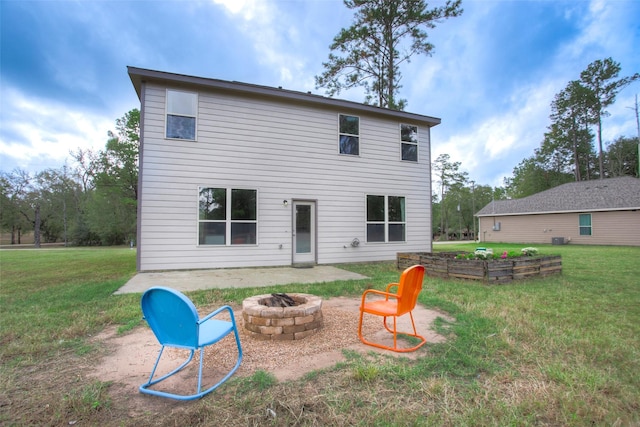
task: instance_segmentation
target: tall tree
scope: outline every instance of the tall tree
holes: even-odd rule
[[[138,169],[140,112],[136,108],[126,113],[123,117],[116,120],[116,127],[117,133],[108,132],[109,137],[104,151],[100,152],[93,160],[90,169],[95,187],[87,206],[87,220],[91,230],[95,231],[100,237],[103,244],[121,244],[135,237],[138,191]]]
[[[600,179],[605,178],[604,169],[604,160],[602,134],[602,118],[608,116],[606,108],[613,104],[617,95],[620,90],[632,82],[640,78],[640,73],[635,73],[634,75],[618,79],[617,78],[621,69],[620,63],[616,62],[611,58],[607,58],[603,60],[597,60],[592,63],[581,73],[580,77],[582,85],[590,91],[590,109],[593,115],[597,131],[597,137],[599,152],[599,165]]]
[[[403,110],[407,100],[398,99],[401,77],[399,66],[416,54],[431,55],[435,46],[428,41],[428,36],[424,28],[432,29],[443,19],[459,16],[464,11],[460,8],[461,0],[447,0],[444,6],[427,9],[428,5],[424,0],[344,0],[344,4],[350,9],[356,10],[353,24],[348,29],[343,28],[330,45],[329,61],[323,63],[324,71],[320,76],[316,76],[316,88],[326,88],[328,96],[339,94],[341,90],[360,86],[365,88],[366,102],[385,108]]]
[[[66,166],[58,170],[54,169],[47,169],[35,175],[36,190],[41,213],[41,229],[45,242],[55,242],[61,239],[67,246],[69,241],[69,230],[77,218],[76,212],[78,208],[76,201],[77,195],[81,187],[73,178],[69,172],[68,167]]]
[[[536,148],[534,155],[521,161],[514,169],[512,177],[505,179],[506,190],[506,194],[510,199],[522,198],[554,187],[574,180],[573,173],[565,170],[561,167],[562,165],[554,155],[550,156]]]
[[[468,173],[460,170],[461,162],[450,162],[450,154],[440,154],[432,165],[432,169],[435,174],[440,185],[440,234],[446,236],[449,226],[448,221],[449,217],[448,212],[452,210],[455,197],[453,198],[447,198],[447,194],[450,188],[456,186],[455,188],[461,187],[468,181]]]
[[[573,163],[573,170],[576,181],[581,181],[588,175],[593,136],[588,126],[593,120],[593,116],[590,115],[589,104],[590,91],[581,85],[579,81],[570,81],[566,88],[556,95],[551,105],[551,113],[550,117],[552,121],[541,148],[542,151],[549,154],[555,152],[568,168]]]
[[[29,173],[23,170],[17,169],[12,172],[0,172],[0,228],[11,233],[11,244],[20,244],[23,230],[30,230],[32,225],[28,219],[22,213],[26,208],[26,200],[32,178]]]
[[[638,147],[636,138],[620,137],[608,145],[605,154],[605,169],[609,177],[632,176],[638,177]]]

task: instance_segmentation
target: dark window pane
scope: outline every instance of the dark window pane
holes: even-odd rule
[[[248,190],[232,189],[231,193],[231,220],[256,220],[256,194],[256,190]]]
[[[580,214],[579,217],[579,225],[582,227],[590,227],[591,225],[591,215],[589,214]]]
[[[402,152],[402,160],[411,161],[416,161],[417,163],[418,157],[418,146],[413,144],[405,144],[403,143],[401,148]]]
[[[384,224],[367,224],[367,242],[385,242],[384,229]]]
[[[402,124],[401,127],[401,141],[411,142],[416,143],[418,142],[418,130],[417,126],[414,126]]]
[[[389,241],[405,241],[405,225],[403,224],[390,224],[389,227]]]
[[[352,116],[340,115],[340,133],[355,135],[359,135],[359,118]]]
[[[256,244],[256,231],[257,225],[254,223],[231,223],[231,245],[242,244]]]
[[[385,221],[384,206],[384,196],[367,195],[367,222],[378,221]]]
[[[212,188],[204,188],[200,190],[199,201],[199,220],[226,220],[226,189]]]
[[[405,197],[400,197],[388,196],[388,220],[391,222],[405,222]]]
[[[311,205],[296,205],[296,213],[295,217],[296,225],[295,232],[296,236],[296,253],[311,253],[311,226],[312,222],[311,213]]]
[[[579,217],[579,229],[580,235],[583,235],[588,236],[592,234],[591,231],[591,215],[589,214],[580,214]]]
[[[340,137],[340,153],[343,154],[355,155],[359,155],[359,137],[342,135]]]
[[[199,222],[199,245],[225,245],[225,234],[226,224],[218,222]]]
[[[167,115],[167,125],[166,134],[167,138],[171,138],[191,140],[195,140],[195,127],[196,121],[195,117],[188,117],[171,115]]]

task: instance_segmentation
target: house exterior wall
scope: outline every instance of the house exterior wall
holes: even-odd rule
[[[176,89],[198,92],[197,141],[165,139],[165,112],[166,86],[148,81],[142,85],[141,112],[143,131],[140,165],[140,193],[138,223],[138,271],[292,265],[292,207],[295,200],[316,201],[317,264],[394,260],[397,252],[431,251],[431,229],[430,132],[428,125],[320,106],[282,101],[261,96],[239,96],[202,87],[172,87]],[[257,243],[253,245],[198,245],[198,193],[200,187],[257,189],[258,209]],[[366,243],[366,199],[367,195],[404,196],[406,201],[406,241],[393,243]],[[360,156],[340,155],[338,147],[338,127],[339,113],[360,117]],[[400,159],[400,122],[419,126],[419,162],[407,162]],[[359,247],[350,246],[355,237],[360,241]]]
[[[636,246],[640,246],[640,211],[607,211],[568,213],[492,216],[484,216],[479,218],[479,237],[481,241],[488,242],[523,243],[536,243],[551,244],[554,237],[561,237],[573,244]],[[588,236],[581,236],[579,230],[579,216],[583,213],[591,213],[592,235]],[[500,231],[493,231],[494,222],[500,222]]]

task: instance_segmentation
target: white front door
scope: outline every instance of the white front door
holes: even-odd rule
[[[316,260],[316,206],[315,202],[303,201],[293,201],[293,264],[315,264]]]

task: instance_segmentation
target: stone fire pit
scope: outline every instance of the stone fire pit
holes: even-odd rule
[[[268,306],[272,301],[272,294],[259,295],[247,298],[242,302],[244,326],[253,338],[264,340],[300,340],[315,333],[323,326],[322,299],[314,295],[297,293],[285,294],[294,301],[296,305],[284,307],[272,307]]]

